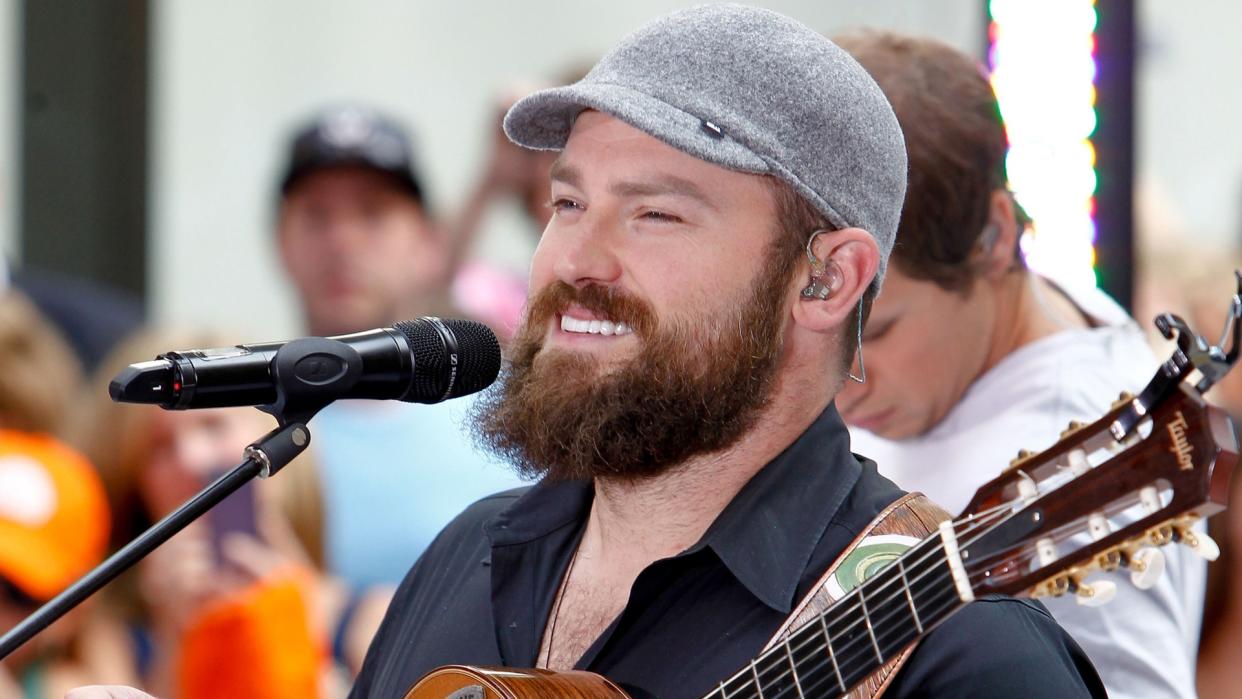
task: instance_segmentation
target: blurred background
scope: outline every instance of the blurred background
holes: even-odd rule
[[[108,403],[104,385],[123,366],[167,350],[359,330],[431,313],[477,317],[505,337],[521,312],[526,268],[544,222],[548,159],[522,152],[500,139],[499,117],[510,102],[537,87],[575,80],[613,44],[647,20],[690,2],[327,0],[94,0],[0,0],[0,291],[0,480],[0,520],[34,502],[30,482],[60,489],[60,507],[42,530],[14,522],[0,536],[25,537],[24,555],[0,561],[0,631],[8,628],[223,469],[268,423],[250,409],[174,413]],[[1064,286],[1100,286],[1146,326],[1159,310],[1183,313],[1201,333],[1216,333],[1242,257],[1242,117],[1242,49],[1232,34],[1242,23],[1242,3],[1103,0],[754,0],[829,34],[872,27],[934,37],[963,50],[988,71],[1009,131],[1008,185],[1034,222],[1020,243],[1030,266]],[[337,697],[355,673],[396,581],[449,517],[478,497],[517,485],[517,478],[460,439],[461,401],[447,407],[344,400],[315,418],[316,443],[292,475],[183,534],[0,670],[0,696],[56,696],[85,680],[141,684],[165,696],[272,696],[274,686]],[[216,654],[221,649],[252,658],[278,630],[291,676],[264,676]],[[1242,373],[1235,372],[1212,397],[1242,416]],[[1236,668],[1237,643],[1222,635],[1219,667]],[[1218,599],[1242,599],[1225,591],[1229,562],[1216,566]],[[50,580],[48,558],[62,549],[76,552]],[[39,476],[14,454],[45,464]],[[365,105],[391,121],[344,108]],[[1242,639],[1242,611],[1230,628]]]
[[[89,279],[138,298],[152,320],[226,327],[244,333],[238,340],[278,339],[298,332],[297,304],[278,270],[272,232],[286,143],[294,128],[325,105],[360,100],[390,114],[411,128],[432,211],[449,212],[462,204],[486,158],[499,95],[519,84],[549,82],[597,56],[643,20],[683,3],[643,0],[625,3],[556,1],[435,3],[376,0],[348,4],[313,0],[193,2],[28,2],[0,0],[0,248],[13,267]],[[1070,0],[1042,3],[966,0],[849,2],[845,0],[759,2],[830,33],[866,25],[934,35],[992,64],[1015,149],[1009,168],[1020,202],[1061,239],[1027,250],[1034,266],[1064,280],[1098,280],[1129,308],[1144,252],[1177,242],[1233,248],[1242,236],[1242,94],[1232,88],[1242,51],[1225,30],[1242,22],[1242,5],[1222,0],[1188,4]],[[516,206],[492,206],[470,253],[522,273],[535,240]]]

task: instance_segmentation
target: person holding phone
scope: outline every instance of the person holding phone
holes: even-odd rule
[[[166,543],[105,591],[112,622],[130,630],[132,660],[148,689],[185,698],[214,696],[257,697],[292,691],[311,696],[334,692],[357,666],[389,596],[382,589],[352,605],[344,586],[323,572],[322,497],[312,453],[299,457],[274,480],[251,482]],[[212,335],[152,331],[123,344],[103,367],[96,388],[97,408],[82,425],[80,446],[100,468],[116,522],[113,544],[119,547],[241,461],[245,447],[276,426],[272,417],[251,408],[175,411],[108,403],[102,386],[118,367],[138,357],[152,357],[169,347],[214,346],[225,344]],[[354,624],[368,629],[354,633]]]

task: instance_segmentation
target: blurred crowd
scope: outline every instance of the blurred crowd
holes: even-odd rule
[[[472,500],[523,484],[507,468],[475,450],[461,425],[469,401],[428,405],[371,401],[338,401],[314,418],[313,447],[276,478],[246,485],[83,605],[0,664],[0,696],[60,697],[70,687],[97,682],[137,685],[168,697],[340,696],[347,690],[398,581],[443,525]],[[239,463],[246,447],[277,425],[271,416],[250,408],[166,412],[153,406],[113,404],[107,384],[126,365],[175,349],[222,347],[238,341],[224,329],[145,326],[134,303],[120,296],[57,283],[30,284],[16,273],[5,287],[0,314],[0,626],[9,629],[78,577]],[[296,290],[307,335],[341,335],[426,315],[478,317],[504,334],[515,327],[525,299],[525,281],[470,259],[466,251],[480,221],[472,215],[436,218],[425,198],[410,136],[398,121],[363,104],[330,105],[292,128],[271,235],[290,283]],[[523,152],[505,141],[496,122],[493,157],[468,206],[473,212],[509,196],[530,211],[533,235],[546,220],[548,155]]]
[[[839,37],[888,94],[906,133],[912,179],[892,271],[861,335],[866,382],[843,393],[838,407],[855,429],[855,451],[874,458],[888,477],[956,509],[1019,449],[1050,446],[1068,418],[1093,420],[1122,389],[1140,388],[1167,350],[1149,326],[1155,312],[1174,310],[1215,343],[1236,285],[1231,270],[1242,267],[1242,248],[1147,252],[1134,319],[1099,291],[1069,293],[1025,268],[1017,244],[1028,221],[1004,187],[1004,134],[990,89],[972,60],[936,42],[882,33]],[[340,400],[313,419],[313,447],[277,477],[246,486],[0,665],[0,697],[60,697],[68,687],[92,683],[131,684],[165,697],[341,696],[359,667],[396,584],[444,524],[472,500],[524,484],[506,465],[477,449],[467,431],[469,399],[432,405]],[[243,449],[276,425],[271,417],[248,407],[178,412],[110,402],[106,384],[122,367],[169,350],[226,346],[240,340],[228,330],[145,326],[133,302],[7,270],[0,305],[0,631],[10,628],[104,558],[242,460]],[[299,302],[306,335],[335,336],[426,315],[476,318],[506,340],[516,327],[526,299],[526,281],[471,254],[489,206],[502,199],[518,203],[536,237],[552,215],[547,175],[556,153],[522,150],[505,139],[499,121],[520,90],[497,97],[487,160],[455,212],[441,212],[427,200],[407,126],[363,104],[333,105],[291,127],[283,175],[275,185],[273,243]],[[1208,566],[1185,552],[1169,552],[1166,587],[1127,592],[1102,624],[1099,610],[1049,603],[1119,696],[1159,686],[1169,696],[1231,696],[1242,639],[1240,552],[1242,513],[1216,517],[1209,528],[1223,554]],[[1235,418],[1242,418],[1242,373],[1235,372],[1209,395]],[[1054,414],[1021,401],[1058,383],[1074,382],[1076,391]],[[982,423],[971,411],[1010,421]],[[1062,375],[1071,360],[1082,376]]]

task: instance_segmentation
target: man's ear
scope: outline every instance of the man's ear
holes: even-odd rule
[[[1003,189],[997,189],[990,195],[988,217],[984,229],[980,236],[979,244],[973,255],[977,256],[977,268],[983,277],[994,280],[1000,278],[1013,268],[1020,233],[1017,222],[1014,202],[1011,193]]]
[[[798,296],[793,305],[792,315],[795,323],[815,332],[827,334],[834,332],[854,313],[861,298],[876,275],[880,257],[878,246],[871,234],[860,228],[847,228],[836,231],[821,231],[815,233],[807,248],[808,254],[800,262],[794,278]]]

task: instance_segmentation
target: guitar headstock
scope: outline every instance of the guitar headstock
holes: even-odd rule
[[[1242,274],[1238,275],[1238,287],[1221,343],[1231,340],[1228,352],[1194,334],[1182,319],[1168,313],[1157,317],[1157,326],[1168,338],[1177,340],[1177,348],[1139,396],[1122,395],[1109,412],[1091,424],[1071,423],[1056,444],[1039,454],[1020,453],[1002,474],[980,488],[953,525],[963,566],[975,595],[996,593],[1033,596],[1075,594],[1082,604],[1101,604],[1111,598],[1116,586],[1108,580],[1088,582],[1086,577],[1095,572],[1128,569],[1133,584],[1143,588],[1153,585],[1164,567],[1160,546],[1176,542],[1211,560],[1220,552],[1210,538],[1193,528],[1196,522],[1225,508],[1230,476],[1237,461],[1238,444],[1231,421],[1221,410],[1207,404],[1201,395],[1228,372],[1238,355],[1242,312]]]

